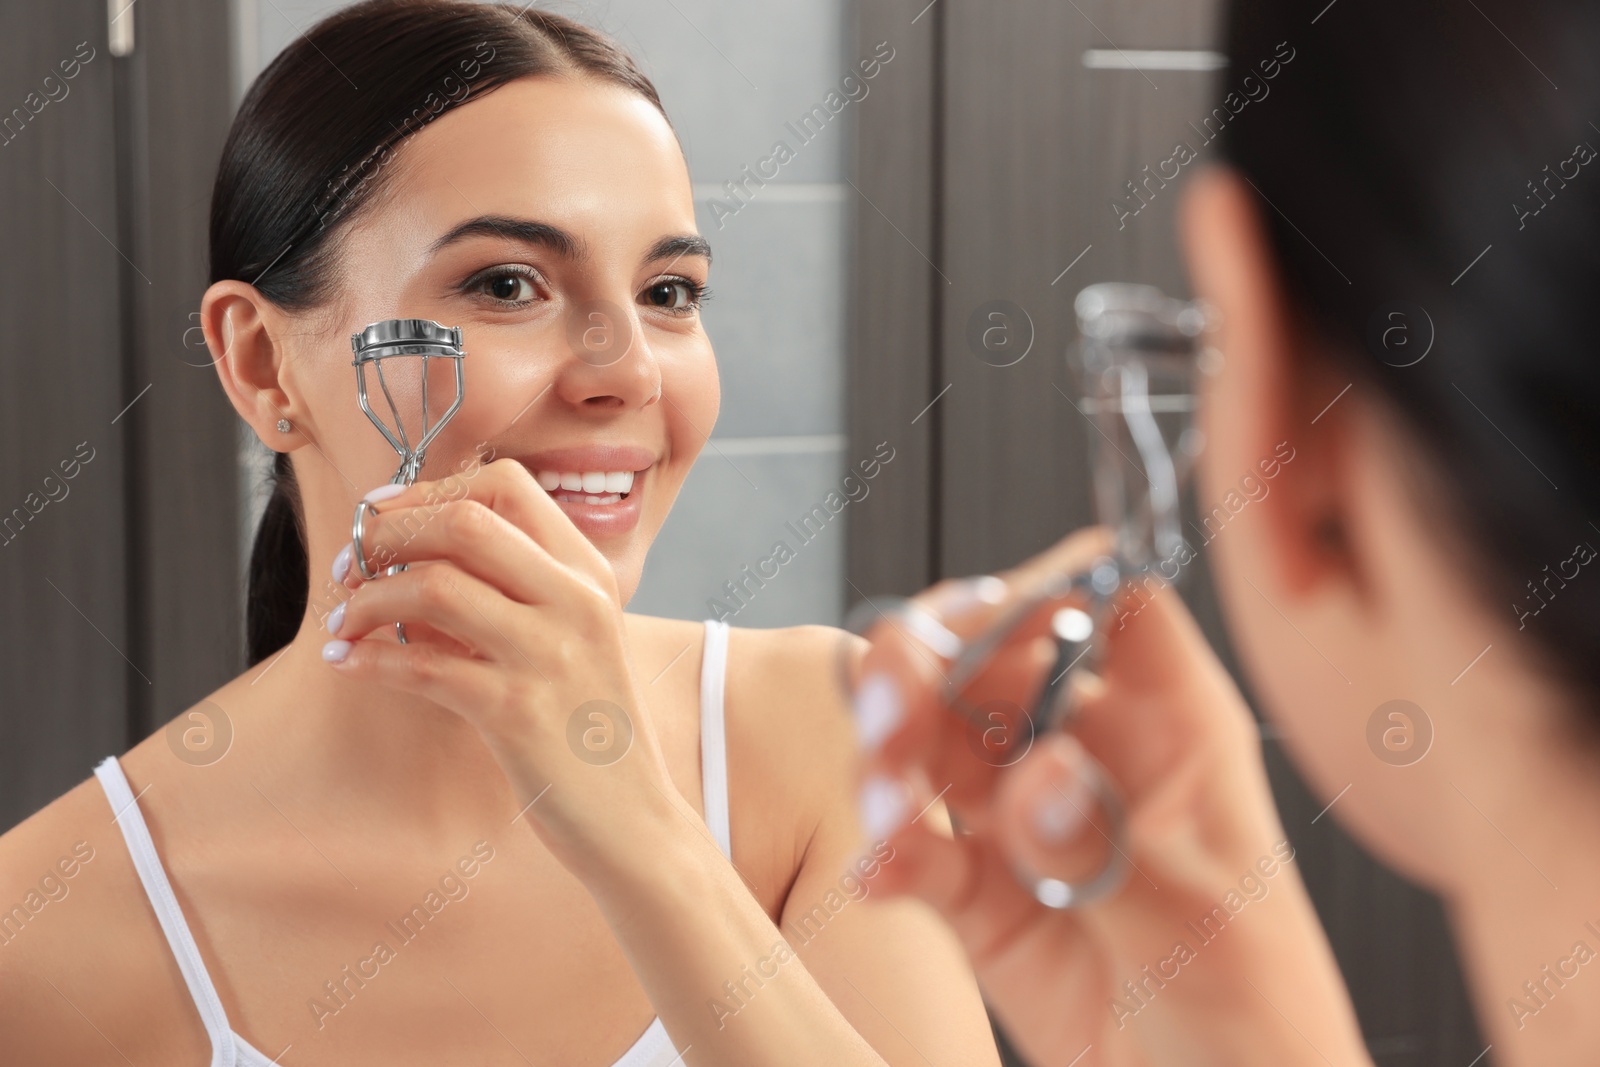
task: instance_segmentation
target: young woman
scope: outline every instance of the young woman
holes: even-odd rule
[[[252,431],[277,453],[277,482],[250,565],[250,669],[193,710],[194,730],[231,729],[222,758],[199,758],[163,734],[151,737],[0,840],[0,901],[50,898],[0,945],[0,1025],[7,1063],[331,1064],[827,1064],[996,1063],[993,1037],[959,946],[924,906],[866,901],[862,878],[894,860],[861,839],[850,782],[851,730],[829,680],[839,633],[815,626],[763,633],[625,614],[647,553],[718,413],[717,369],[698,315],[711,257],[695,226],[688,169],[654,89],[629,59],[595,31],[543,11],[447,0],[387,0],[353,6],[318,25],[275,60],[247,94],[224,151],[212,203],[212,280],[201,313],[223,390]],[[355,405],[350,336],[371,322],[412,316],[463,329],[466,401],[428,453],[421,480],[398,494],[385,485],[397,457]],[[365,583],[349,546],[352,510],[365,493],[376,504],[363,539],[369,568],[408,562],[410,569]]]
[[[1600,140],[1600,11],[1592,4],[1490,2],[1467,5],[1234,0],[1229,18],[1226,155],[1185,189],[1182,236],[1196,290],[1217,308],[1224,366],[1205,396],[1202,514],[1288,445],[1293,459],[1199,551],[1211,556],[1236,648],[1287,746],[1328,809],[1381,857],[1442,896],[1449,911],[1492,1063],[1505,1066],[1593,1063],[1600,1044],[1600,578],[1594,562],[1600,541],[1600,373],[1589,315],[1600,283],[1600,176],[1592,172]],[[1283,826],[1274,812],[1250,712],[1170,590],[1131,601],[1112,633],[1103,684],[1086,693],[1077,738],[1051,737],[1004,774],[976,764],[945,711],[930,649],[905,650],[898,631],[879,626],[861,690],[881,830],[918,808],[892,781],[928,775],[973,835],[952,843],[917,822],[890,837],[898,855],[874,889],[912,891],[939,905],[963,936],[999,1020],[1034,1064],[1353,1064],[1370,1062],[1328,947],[1298,878],[1292,845],[1309,827]],[[1048,911],[1021,887],[1012,870],[1067,879],[1105,847],[1085,823],[1083,751],[1110,769],[1127,796],[1132,867],[1122,893],[1076,912]],[[956,629],[980,629],[993,614],[990,583],[937,587],[925,601]],[[1096,544],[1080,536],[1010,577],[1019,589],[1041,568],[1083,566]],[[1019,693],[1038,676],[1019,652],[974,700]]]

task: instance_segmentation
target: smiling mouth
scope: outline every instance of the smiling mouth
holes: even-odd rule
[[[570,471],[536,470],[534,474],[538,483],[558,501],[604,506],[618,504],[627,499],[633,489],[636,471]]]

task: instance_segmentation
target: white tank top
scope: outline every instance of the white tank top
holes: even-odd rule
[[[234,1033],[157,854],[133,792],[115,756],[109,756],[94,769],[119,824],[141,882],[196,1005],[213,1047],[210,1067],[278,1067],[277,1062]],[[714,620],[705,620],[705,642],[702,662],[700,709],[703,800],[706,822],[724,855],[731,857],[723,701],[728,625]],[[658,1015],[613,1067],[674,1067],[682,1060]]]

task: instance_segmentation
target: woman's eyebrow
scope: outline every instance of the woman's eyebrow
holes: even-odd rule
[[[711,248],[707,240],[696,234],[682,234],[663,237],[647,252],[645,259],[646,263],[669,258],[676,260],[686,256],[701,256],[710,264],[712,257]]]
[[[545,247],[565,258],[581,261],[587,258],[588,252],[582,241],[556,226],[530,219],[486,215],[470,219],[456,226],[438,239],[430,246],[429,255],[435,254],[450,244],[475,236],[494,236]]]

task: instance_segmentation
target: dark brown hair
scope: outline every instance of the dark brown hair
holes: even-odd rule
[[[210,221],[210,282],[232,279],[249,282],[278,307],[297,312],[327,305],[337,279],[337,248],[331,237],[381,196],[390,173],[386,165],[405,139],[445,112],[518,78],[533,76],[587,76],[630,89],[662,109],[656,89],[627,53],[607,37],[566,17],[533,8],[455,0],[367,0],[330,15],[292,43],[256,78],[241,104],[223,150],[213,191]],[[255,539],[248,571],[247,640],[249,664],[256,664],[292,640],[306,612],[309,578],[305,533],[293,468],[287,453],[274,457],[272,492]]]
[[[1258,189],[1274,255],[1289,293],[1318,336],[1317,351],[1392,403],[1428,459],[1422,466],[1394,457],[1418,475],[1417,495],[1437,531],[1458,531],[1461,577],[1581,701],[1600,699],[1600,567],[1585,566],[1600,545],[1600,366],[1590,317],[1600,285],[1600,177],[1585,166],[1600,143],[1599,7],[1590,0],[1477,0],[1473,10],[1441,0],[1343,0],[1337,5],[1231,0],[1227,21],[1230,89],[1264,89],[1263,71],[1277,71],[1268,92],[1237,114],[1221,135],[1224,154]],[[1385,340],[1387,325],[1400,323],[1413,348],[1391,350]],[[1425,498],[1436,485],[1442,508]]]

